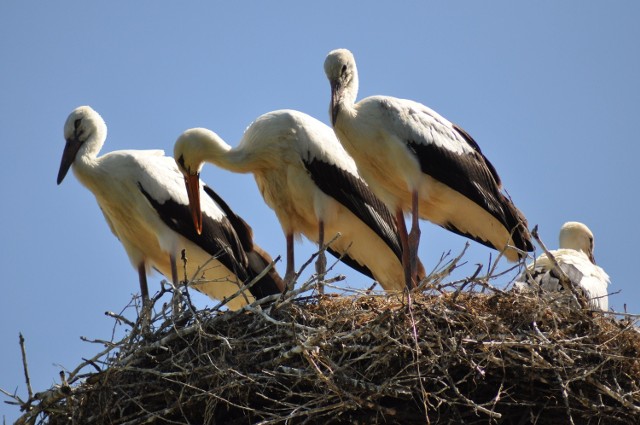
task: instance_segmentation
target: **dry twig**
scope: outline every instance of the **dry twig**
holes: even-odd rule
[[[329,294],[321,299],[303,294],[317,286],[313,278],[287,294],[262,300],[233,312],[218,309],[184,312],[178,323],[162,312],[152,318],[150,334],[133,330],[122,341],[114,341],[90,361],[85,361],[65,377],[68,382],[32,397],[20,423],[74,424],[205,423],[249,423],[272,424],[297,423],[456,423],[479,424],[502,423],[590,423],[633,424],[640,414],[640,335],[630,315],[622,320],[541,298],[536,294],[498,290],[491,282],[494,276],[474,276],[455,283],[445,283],[447,269],[452,271],[461,257],[434,271],[420,287],[432,292],[411,292],[409,308],[406,298],[364,291],[352,296]],[[101,365],[101,371],[84,369]],[[472,291],[475,285],[484,292]]]

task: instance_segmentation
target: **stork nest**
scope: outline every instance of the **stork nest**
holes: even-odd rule
[[[309,281],[299,290],[273,300],[265,299],[234,312],[219,308],[196,311],[191,306],[187,293],[183,293],[185,308],[177,318],[169,315],[170,308],[158,306],[149,324],[133,323],[113,313],[120,326],[131,327],[122,341],[99,341],[105,348],[92,359],[83,361],[73,373],[61,374],[62,383],[17,403],[26,411],[17,423],[68,424],[188,424],[377,423],[402,424],[447,423],[627,424],[640,422],[640,337],[633,314],[619,320],[605,313],[586,310],[561,300],[569,294],[541,295],[500,290],[489,283],[495,276],[474,277],[450,283],[443,282],[459,257],[428,277],[420,290],[395,296],[367,293],[303,297],[302,292],[316,283]]]

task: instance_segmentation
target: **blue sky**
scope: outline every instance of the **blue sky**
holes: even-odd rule
[[[633,250],[640,233],[634,222],[638,209],[638,118],[640,95],[639,3],[630,1],[602,3],[574,1],[512,2],[396,2],[385,5],[360,2],[328,1],[307,5],[297,1],[208,3],[110,2],[103,6],[95,2],[39,3],[7,1],[0,3],[0,139],[3,148],[0,187],[0,222],[2,237],[0,315],[0,387],[26,397],[17,333],[25,334],[33,387],[38,392],[57,382],[59,369],[71,369],[101,348],[81,341],[80,336],[109,339],[114,321],[102,315],[106,310],[120,311],[139,288],[135,272],[116,238],[111,234],[92,196],[70,173],[59,188],[55,182],[63,146],[62,126],[70,110],[88,103],[105,118],[110,132],[103,152],[121,149],[163,149],[170,154],[176,137],[188,127],[205,126],[215,131],[235,146],[249,123],[264,112],[283,108],[298,109],[328,123],[329,86],[321,66],[328,51],[342,46],[354,51],[360,73],[360,97],[379,94],[408,98],[428,105],[472,134],[498,171],[510,195],[551,248],[556,246],[559,227],[567,220],[583,221],[596,236],[596,259],[612,277],[610,307],[640,314],[640,296]],[[272,211],[264,204],[251,175],[236,175],[206,165],[203,176],[254,229],[257,242],[274,256],[285,254],[284,237]],[[445,251],[460,252],[466,240],[422,221],[421,258],[429,270]],[[487,264],[491,250],[473,243],[459,276],[471,275],[477,263]],[[370,280],[342,266],[335,271],[346,274],[350,286],[370,286]],[[300,264],[314,249],[306,240],[298,245],[297,258]],[[19,413],[15,407],[0,404],[0,416],[11,422]],[[150,278],[151,291],[159,288],[160,275]],[[204,298],[196,298],[199,306],[213,304]]]

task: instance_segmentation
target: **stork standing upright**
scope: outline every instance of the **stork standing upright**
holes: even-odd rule
[[[606,272],[600,267],[596,265],[594,254],[594,239],[593,234],[587,226],[579,222],[567,222],[561,228],[559,235],[559,249],[550,251],[561,269],[571,282],[583,291],[591,307],[605,311],[608,309],[608,287],[610,279]],[[556,269],[551,259],[544,253],[538,257],[535,261],[527,266],[527,270],[516,279],[515,287],[520,290],[537,287],[545,291],[558,291],[563,289],[560,280],[560,274]]]
[[[414,101],[385,96],[372,96],[355,103],[358,90],[358,74],[354,57],[346,48],[330,51],[325,61],[324,69],[331,86],[330,118],[335,132],[345,149],[354,159],[362,176],[374,192],[395,212],[403,245],[405,274],[407,283],[415,280],[418,244],[420,236],[418,218],[426,219],[449,230],[501,251],[510,261],[517,261],[522,251],[533,250],[524,216],[501,191],[501,181],[495,169],[482,153],[479,146],[470,135],[429,108]],[[408,234],[404,221],[404,211],[411,214],[411,230]]]
[[[275,211],[286,237],[287,253],[287,267],[285,279],[289,284],[295,274],[293,238],[301,234],[322,246],[325,242],[325,236],[332,237],[338,233],[342,235],[328,246],[327,250],[355,269],[377,280],[386,291],[401,290],[404,286],[401,245],[393,216],[381,201],[373,194],[359,175],[354,161],[344,150],[329,127],[308,115],[292,110],[279,110],[262,115],[248,127],[237,147],[233,148],[212,131],[201,128],[187,130],[178,139],[174,148],[174,157],[187,182],[195,224],[199,228],[199,206],[197,198],[199,175],[204,162],[210,162],[234,172],[253,174],[265,202]],[[319,258],[318,273],[323,274],[324,261]],[[419,277],[424,277],[424,268],[418,264]]]
[[[213,298],[221,300],[236,293],[243,284],[261,273],[272,260],[260,247],[253,243],[251,228],[211,189],[203,184],[199,192],[202,201],[203,223],[201,235],[197,234],[193,228],[182,176],[171,157],[165,157],[162,150],[123,150],[97,156],[107,137],[107,127],[100,115],[89,106],[82,106],[71,112],[64,126],[65,145],[57,180],[58,185],[62,182],[71,166],[78,180],[93,193],[111,230],[123,245],[133,266],[138,270],[143,301],[148,301],[147,274],[153,267],[178,284],[177,255],[185,248],[188,259],[187,274],[194,279],[196,289]],[[272,270],[246,292],[228,303],[229,308],[236,309],[255,299],[280,292],[285,288],[276,271]]]

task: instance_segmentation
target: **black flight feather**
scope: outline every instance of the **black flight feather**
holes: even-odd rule
[[[310,176],[319,189],[342,204],[381,238],[400,260],[402,259],[402,251],[395,220],[388,209],[373,193],[364,181],[332,164],[313,158],[303,160],[304,165]]]
[[[253,231],[250,225],[233,211],[228,205],[213,189],[206,185],[202,185],[204,190],[223,211],[234,229],[242,245],[247,256],[248,262],[247,268],[251,279],[255,278],[259,274],[272,262],[272,258],[268,254],[257,247],[253,241]],[[284,288],[284,284],[281,278],[273,268],[269,272],[251,287],[250,291],[257,300],[269,295],[281,293]]]
[[[248,261],[241,243],[229,220],[225,217],[219,222],[203,213],[202,220],[202,234],[198,235],[193,225],[189,207],[172,199],[167,200],[162,203],[153,198],[144,188],[140,182],[137,182],[140,190],[167,226],[184,237],[190,240],[216,259],[236,275],[240,281],[245,282],[249,277],[246,268]]]
[[[407,141],[407,147],[414,153],[420,164],[422,172],[458,192],[484,209],[504,225],[508,232],[513,232],[513,244],[519,249],[532,252],[533,248],[526,226],[526,220],[515,206],[500,190],[500,180],[495,169],[481,152],[477,144],[464,132],[466,142],[471,140],[470,144],[474,150],[471,154],[460,154],[441,147],[433,143],[423,143],[412,140]],[[446,228],[490,247],[501,249],[470,235],[462,233],[450,224]]]
[[[370,278],[375,280],[372,273],[369,268],[359,263],[348,255],[348,253],[343,254],[337,253],[339,252],[333,250],[329,247],[327,247],[327,251],[336,258],[348,266],[357,271]]]

